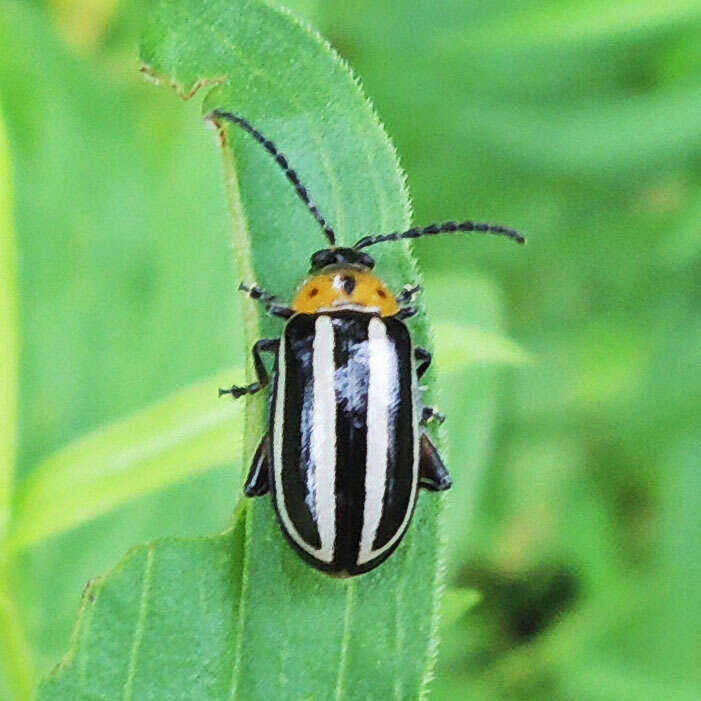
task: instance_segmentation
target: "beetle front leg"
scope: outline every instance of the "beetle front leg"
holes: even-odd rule
[[[245,386],[233,386],[228,389],[219,389],[219,397],[230,393],[235,399],[245,395],[253,395],[265,387],[269,384],[269,375],[266,369],[260,354],[263,352],[278,353],[280,339],[261,339],[254,344],[252,351],[255,372],[258,381]]]
[[[287,306],[278,302],[277,297],[271,294],[254,284],[249,286],[243,283],[239,284],[239,290],[245,292],[250,298],[261,302],[272,315],[277,316],[281,318],[288,319],[294,314],[294,310]]]
[[[413,285],[408,283],[402,290],[397,297],[397,301],[400,306],[413,303],[415,297],[423,291],[423,287],[419,284]]]
[[[406,306],[401,308],[395,318],[402,320],[415,316],[418,312],[418,307],[414,306]]]

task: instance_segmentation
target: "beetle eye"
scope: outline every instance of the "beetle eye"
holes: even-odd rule
[[[311,258],[311,271],[313,272],[322,268],[335,262],[335,256],[333,251],[328,249],[323,249],[314,253]]]
[[[373,258],[368,254],[361,252],[359,255],[356,250],[356,263],[371,270],[375,267],[375,262]]]

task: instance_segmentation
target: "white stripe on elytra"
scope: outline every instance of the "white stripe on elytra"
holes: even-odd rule
[[[357,564],[362,564],[374,558],[373,545],[382,515],[387,476],[388,454],[389,403],[396,380],[396,353],[387,338],[385,324],[377,318],[371,318],[368,328],[368,369],[369,373],[367,403],[367,413],[365,493],[363,520]]]
[[[323,560],[329,562],[333,559],[336,533],[336,510],[335,487],[336,461],[336,406],[334,348],[334,332],[331,318],[322,315],[316,319],[313,349],[313,413],[311,441],[311,455],[314,466],[314,490],[316,523],[321,543],[319,557]]]
[[[273,461],[277,507],[283,526],[292,539],[305,551],[324,562],[333,561],[335,538],[335,425],[336,407],[334,385],[334,341],[332,321],[327,317],[321,316],[316,321],[313,348],[313,414],[311,442],[311,455],[314,465],[313,495],[315,500],[316,522],[321,542],[321,548],[314,548],[298,533],[287,511],[282,482],[282,471],[283,467],[282,452],[284,434],[285,402],[285,339],[281,342],[278,360],[278,382],[276,390],[276,400],[273,441],[274,449]]]
[[[386,337],[386,326],[381,320],[373,318],[369,326],[369,378],[367,428],[366,495],[363,526],[357,563],[362,565],[380,556],[402,537],[410,521],[418,483],[419,446],[418,435],[418,416],[416,410],[416,388],[413,349],[410,349],[410,369],[412,385],[412,406],[408,408],[412,414],[412,438],[413,444],[411,489],[403,521],[391,539],[378,549],[371,549],[381,518],[386,484],[388,452],[389,425],[388,418],[389,403],[395,389],[391,385],[400,381],[397,372],[397,358],[396,351]],[[375,418],[371,417],[371,410]]]

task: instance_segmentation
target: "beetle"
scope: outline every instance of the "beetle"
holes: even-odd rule
[[[502,235],[524,244],[525,237],[511,228],[472,222],[449,222],[382,235],[364,236],[352,247],[337,247],[335,232],[311,198],[298,175],[274,143],[240,115],[217,108],[208,117],[214,122],[229,121],[245,130],[270,153],[326,235],[330,246],[312,254],[310,273],[289,307],[256,285],[241,284],[239,288],[286,322],[281,338],[259,339],[251,349],[257,382],[219,390],[219,394],[237,398],[259,392],[272,382],[261,356],[264,352],[275,355],[268,427],[254,455],[244,489],[249,498],[271,493],[281,529],[289,543],[308,564],[332,576],[347,577],[369,572],[388,558],[396,549],[410,525],[420,487],[436,492],[451,488],[452,479],[424,426],[433,419],[445,419],[434,408],[423,405],[418,382],[432,363],[430,351],[415,346],[404,320],[418,312],[413,302],[421,287],[408,285],[396,297],[373,271],[375,261],[364,249],[377,243],[454,232],[475,232]]]

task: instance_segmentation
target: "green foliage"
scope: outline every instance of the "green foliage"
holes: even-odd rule
[[[13,175],[10,160],[9,145],[0,113],[0,365],[3,369],[3,381],[0,387],[0,538],[4,535],[9,519],[9,515],[15,457],[17,426],[18,358],[19,351],[17,310],[16,273],[17,258],[13,216]]]
[[[227,384],[240,372],[230,371],[207,379],[177,392],[151,406],[97,430],[73,442],[41,462],[24,482],[17,501],[17,511],[8,540],[8,547],[13,550],[42,541],[120,506],[123,502],[136,499],[224,463],[240,450],[243,427],[242,407],[238,404],[213,403],[213,388]]]
[[[530,235],[523,251],[487,239],[449,238],[418,242],[429,315],[436,333],[436,396],[446,419],[449,465],[457,481],[443,514],[449,590],[442,606],[441,651],[431,695],[436,699],[694,698],[698,697],[698,585],[699,343],[699,66],[701,41],[698,2],[523,1],[396,3],[372,0],[290,0],[356,68],[396,143],[415,198],[416,224],[463,216],[515,224]],[[0,0],[0,109],[10,148],[0,144],[0,291],[2,453],[0,503],[10,507],[15,546],[3,540],[0,590],[0,698],[19,699],[64,655],[86,581],[97,576],[82,603],[79,655],[43,691],[54,694],[80,676],[70,671],[101,657],[100,644],[131,643],[140,616],[143,576],[148,559],[155,588],[187,561],[200,564],[202,582],[212,586],[188,610],[205,622],[208,608],[236,598],[229,569],[239,552],[242,520],[224,536],[183,540],[220,531],[230,521],[242,475],[232,422],[230,459],[172,461],[129,452],[128,429],[150,415],[154,439],[197,417],[199,409],[169,416],[168,400],[201,395],[201,410],[236,411],[235,405],[208,405],[202,378],[241,380],[221,368],[244,364],[244,340],[229,247],[231,226],[218,145],[201,123],[198,104],[177,101],[141,81],[135,56],[143,3],[109,0],[58,2]],[[265,246],[303,234],[272,279],[258,280],[287,296],[321,241],[315,226],[263,153],[232,131],[242,194],[267,187],[275,204],[248,204],[251,225],[284,211],[290,229],[249,229]],[[328,164],[357,170],[359,138],[316,171],[320,152],[280,102],[255,118],[285,144],[329,217],[350,240],[355,226],[387,229],[374,200],[353,199],[353,221],[339,222]],[[157,680],[162,670],[143,666],[155,631],[165,629],[195,649],[196,622],[171,616],[167,597],[147,600],[130,689],[138,690],[142,671]],[[88,452],[73,482],[70,457],[102,437],[130,456],[123,486],[102,471],[113,456],[108,445],[90,470]],[[87,489],[105,490],[105,511],[53,514],[81,484],[87,488],[79,504],[95,508]],[[13,345],[7,336],[23,340],[18,364],[19,410],[12,408]],[[210,625],[214,644],[228,650],[229,621]],[[10,272],[8,221],[19,253],[16,290]],[[218,88],[246,100],[252,84],[245,80]],[[122,631],[101,618],[129,604]],[[135,550],[113,571],[129,547],[172,534],[179,537]],[[226,657],[214,659],[200,683],[214,680]],[[388,243],[382,270],[398,284]],[[276,46],[265,40],[255,53],[276,55]],[[252,317],[266,335],[280,326]],[[322,132],[334,133],[333,104]],[[267,274],[254,249],[253,272]],[[513,367],[506,373],[486,348]],[[226,42],[211,47],[225,61]],[[459,355],[455,337],[472,344]],[[521,346],[503,339],[505,327]],[[195,571],[180,575],[195,586]]]
[[[241,563],[244,545],[243,529],[237,527],[232,534],[188,541],[171,539],[135,549],[106,578],[91,582],[83,594],[83,606],[76,633],[77,644],[62,664],[41,687],[39,699],[125,698],[214,699],[232,698],[232,671],[236,668],[239,645],[235,612],[229,607],[241,598]]]

